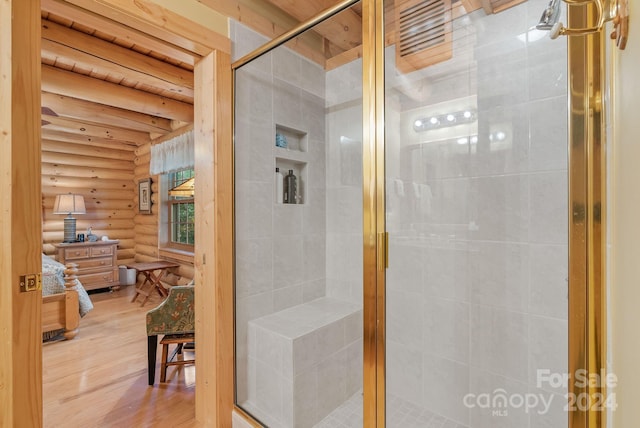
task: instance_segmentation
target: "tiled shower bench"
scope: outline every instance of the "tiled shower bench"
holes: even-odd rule
[[[327,297],[323,297],[303,304],[294,306],[249,322],[249,379],[256,379],[249,387],[249,402],[260,410],[256,413],[270,415],[264,421],[271,426],[306,427],[317,423],[361,388],[362,384],[362,305]]]

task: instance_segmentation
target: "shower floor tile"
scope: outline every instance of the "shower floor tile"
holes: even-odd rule
[[[455,422],[424,409],[414,404],[394,396],[387,396],[387,425],[391,428],[468,428]],[[358,392],[348,400],[317,424],[313,428],[359,428],[363,427],[363,399],[362,392]]]

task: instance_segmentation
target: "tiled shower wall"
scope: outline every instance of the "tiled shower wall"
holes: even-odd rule
[[[362,271],[363,262],[362,253],[362,133],[362,60],[356,60],[326,73],[327,179],[327,296],[353,302],[361,305],[363,300]]]
[[[457,20],[454,27],[454,59],[409,76],[387,70],[387,112],[388,228],[391,232],[390,265],[387,280],[387,378],[389,393],[470,427],[563,427],[566,423],[564,390],[537,386],[537,369],[547,369],[554,374],[567,372],[567,144],[566,41],[552,40],[532,30],[547,2],[534,0],[489,17],[480,10]],[[478,123],[456,136],[454,128],[437,136],[413,131],[413,121],[435,104],[442,112],[477,108]],[[511,408],[501,414],[496,409],[465,406],[465,394],[491,394],[501,388],[507,395],[542,394],[553,401],[549,412]],[[404,193],[395,186],[402,181]],[[470,142],[476,133],[477,143]]]
[[[247,375],[247,323],[251,320],[324,296],[326,289],[325,157],[325,76],[322,68],[283,48],[279,48],[241,68],[236,75],[236,103],[235,172],[236,182],[236,333],[238,373],[238,403],[247,400],[249,382],[255,382],[255,373]],[[303,204],[297,205],[275,204],[274,192],[276,157],[289,157],[287,151],[275,147],[276,124],[306,133],[307,152],[291,154],[307,161],[307,177],[299,177],[299,185],[303,190]],[[266,39],[236,22],[232,22],[233,57],[238,58],[265,43]],[[257,385],[268,389],[273,385]]]

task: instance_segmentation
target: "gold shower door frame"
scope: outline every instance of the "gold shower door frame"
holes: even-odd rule
[[[600,33],[568,37],[569,125],[568,157],[569,191],[569,302],[568,363],[570,379],[575,381],[575,374],[582,370],[590,374],[601,374],[606,367],[606,291],[605,286],[606,246],[606,183],[604,121],[604,34]],[[384,51],[385,47],[384,21],[384,0],[361,0],[363,15],[363,148],[363,275],[364,359],[363,363],[364,427],[384,428],[386,423],[385,392],[385,329],[386,315],[385,272],[388,260],[388,236],[386,232],[385,181]],[[343,0],[330,9],[300,25],[233,63],[234,70],[356,3],[359,0]],[[604,428],[607,413],[594,406],[580,408],[568,414],[568,428]],[[581,28],[593,25],[597,19],[595,6],[591,4],[581,7],[568,7],[568,22],[570,27]],[[570,381],[568,393],[577,396],[589,397],[588,402],[595,402],[595,397],[606,392],[604,386],[578,386]],[[235,410],[254,426],[261,426],[236,405]]]
[[[594,405],[599,398],[606,405],[606,360],[607,337],[606,322],[607,314],[606,291],[606,143],[604,102],[605,96],[605,78],[604,31],[592,34],[568,37],[568,66],[569,146],[568,150],[569,192],[569,298],[568,341],[569,397],[587,404],[569,413],[569,428],[605,428],[607,405],[600,406]],[[598,24],[598,15],[595,1],[588,4],[567,7],[568,28],[584,28]],[[592,384],[582,385],[576,382],[576,373],[587,373],[599,382]]]

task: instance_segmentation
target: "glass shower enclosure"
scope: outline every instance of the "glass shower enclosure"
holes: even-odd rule
[[[295,46],[314,42],[313,33],[307,32],[235,70],[235,120],[236,324],[237,404],[268,426],[314,426],[354,396],[359,396],[362,404],[363,351],[362,334],[362,84],[361,63],[353,61],[332,71],[299,53]],[[233,27],[237,51],[245,53],[267,41],[240,24]],[[353,19],[359,12],[348,9],[328,20]],[[295,177],[295,195],[291,183],[291,176]]]
[[[567,372],[568,312],[567,287],[567,45],[534,28],[547,1],[501,3],[490,11],[471,1],[434,1],[384,0],[383,88],[376,87],[369,72],[367,6],[356,1],[280,41],[271,42],[243,25],[232,22],[235,65],[235,308],[236,406],[269,427],[539,427],[567,427],[566,385],[552,381]],[[372,89],[384,95],[382,139],[368,131]],[[329,46],[318,36],[346,26],[362,36]],[[383,216],[372,212],[368,194],[381,187]],[[385,226],[374,235],[367,234],[372,221]],[[367,248],[378,248],[373,264],[367,261]]]

